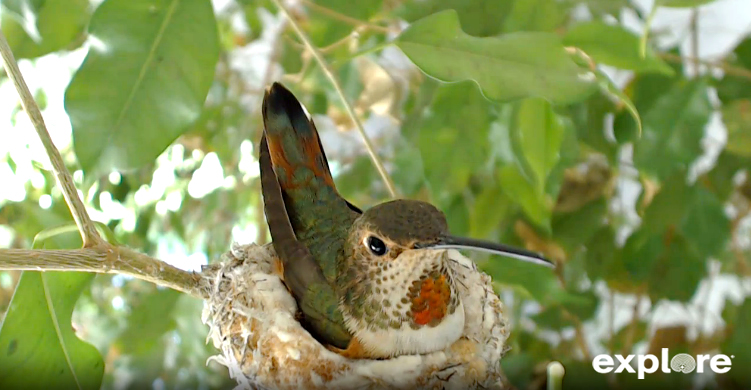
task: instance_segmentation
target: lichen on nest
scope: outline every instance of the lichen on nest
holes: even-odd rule
[[[452,271],[458,282],[458,292],[464,305],[466,319],[462,338],[444,350],[422,355],[402,356],[385,360],[350,360],[328,350],[312,337],[296,319],[297,304],[284,285],[276,265],[272,246],[234,244],[230,252],[225,253],[220,263],[204,270],[203,275],[211,280],[211,290],[203,312],[203,320],[210,328],[208,337],[222,353],[209,359],[225,365],[241,389],[375,389],[384,388],[407,389],[435,389],[502,388],[499,362],[506,349],[505,343],[508,336],[508,327],[502,304],[492,288],[490,277],[478,270],[475,264],[455,250],[449,250]]]

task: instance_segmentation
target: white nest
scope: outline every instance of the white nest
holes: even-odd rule
[[[298,307],[275,269],[273,247],[253,245],[233,245],[232,250],[224,255],[222,264],[203,274],[213,278],[211,297],[206,303],[202,319],[210,328],[209,337],[222,354],[211,358],[228,367],[230,374],[238,383],[238,389],[369,389],[388,388],[407,389],[422,388],[437,389],[502,388],[499,362],[505,350],[508,328],[502,304],[492,288],[489,276],[477,270],[473,262],[456,251],[450,251],[453,271],[458,283],[458,292],[463,302],[466,318],[463,337],[445,350],[423,355],[403,356],[386,360],[351,360],[331,352],[315,340],[294,317]]]

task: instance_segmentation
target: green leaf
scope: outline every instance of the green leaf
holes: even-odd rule
[[[744,170],[751,165],[751,157],[744,157],[730,153],[726,149],[719,154],[715,166],[704,176],[705,182],[716,196],[722,201],[726,201],[735,188],[734,178],[738,172]]]
[[[608,272],[612,267],[617,249],[615,245],[615,233],[611,226],[602,226],[592,237],[587,246],[587,250],[585,260],[585,269],[591,280],[602,279],[607,280]]]
[[[568,103],[584,99],[594,91],[596,86],[592,77],[587,75],[569,57],[557,36],[546,33],[511,33],[500,37],[482,38],[472,37],[461,31],[457,13],[452,10],[437,13],[415,22],[396,39],[395,44],[426,74],[441,81],[450,82],[474,80],[487,98],[499,101],[506,101],[530,97],[542,97],[554,103]]]
[[[547,359],[553,353],[551,345],[547,341],[540,339],[536,333],[520,326],[515,332],[511,332],[509,339],[510,343],[512,346],[508,356],[514,354],[527,353],[531,355],[537,360]],[[520,307],[516,305],[515,312],[521,313]],[[516,318],[521,317],[519,314]]]
[[[686,302],[692,298],[706,272],[705,260],[694,250],[689,241],[681,236],[676,235],[664,249],[651,269],[649,281],[649,296],[655,301],[662,299],[674,300],[682,302]]]
[[[686,177],[685,172],[681,171],[673,175],[662,183],[659,191],[647,208],[644,213],[641,228],[651,234],[662,235],[664,231],[670,227],[678,227],[682,222],[694,197],[696,191],[696,187],[689,187],[686,182]]]
[[[648,335],[648,326],[647,322],[637,320],[635,327],[630,323],[624,326],[614,335],[610,341],[612,346],[612,349],[618,353],[623,350],[623,348],[630,345],[632,348],[634,344],[645,339]],[[628,353],[631,353],[629,349]]]
[[[512,22],[508,15],[512,7],[518,2],[511,0],[429,0],[404,2],[396,13],[410,23],[427,16],[445,10],[452,9],[456,11],[460,20],[462,29],[472,36],[483,37],[496,35],[501,32],[505,21]]]
[[[553,236],[555,240],[561,244],[568,253],[572,253],[588,241],[603,225],[607,210],[607,203],[602,198],[600,200],[586,204],[582,208],[570,213],[558,214],[553,217],[552,226]]]
[[[239,0],[238,2],[243,8],[246,23],[247,23],[250,30],[248,38],[252,40],[258,39],[261,35],[263,30],[263,23],[261,19],[261,10],[266,11],[273,11],[274,7],[273,3],[269,0]]]
[[[347,199],[356,204],[365,204],[369,203],[372,191],[373,184],[380,180],[371,160],[366,156],[360,156],[345,168],[346,170],[337,175],[335,179],[338,191]],[[393,179],[397,181],[397,177],[401,178],[404,174],[399,170],[399,177],[394,172]],[[413,166],[406,166],[405,168],[413,168]],[[401,168],[400,165],[397,169]]]
[[[503,219],[509,211],[510,207],[509,199],[505,196],[501,188],[497,185],[483,187],[483,188],[476,198],[470,212],[470,227],[469,236],[479,238],[487,237],[496,230]]]
[[[621,111],[624,106],[626,110],[631,116],[631,120],[629,125],[633,124],[633,126],[636,130],[635,138],[641,136],[642,130],[642,121],[639,112],[634,104],[626,93],[618,88],[608,75],[597,67],[593,72],[601,91],[611,100],[615,100],[614,108],[617,108],[616,112]],[[572,56],[580,66],[585,67],[590,66],[591,59],[581,51],[575,51]],[[602,121],[598,123],[594,123],[596,131],[602,129]],[[614,131],[616,131],[616,137],[620,142],[624,142],[618,136],[617,132],[618,128],[614,123]],[[591,101],[600,97],[590,98]],[[599,105],[601,110],[603,105]],[[601,138],[600,136],[593,139]],[[602,140],[597,143],[600,144]],[[607,144],[610,142],[604,142]]]
[[[701,256],[706,257],[715,255],[723,249],[727,244],[731,234],[730,227],[730,221],[724,211],[724,207],[722,203],[715,194],[703,188],[697,188],[685,210],[687,213],[682,225],[682,232],[688,240],[696,249]]]
[[[449,228],[453,235],[466,236],[469,230],[469,211],[464,196],[459,194],[439,203],[440,209],[444,211]]]
[[[732,63],[734,64],[748,69],[751,68],[751,37],[747,37],[739,43],[735,48],[732,53],[735,58],[733,59]]]
[[[630,137],[632,139],[641,137],[643,129],[642,121],[639,112],[634,104],[628,96],[621,90],[614,83],[605,73],[598,69],[595,72],[595,73],[603,91],[607,93],[610,97],[623,106],[628,113],[635,124],[636,132],[635,137]],[[619,139],[620,143],[624,141]]]
[[[77,337],[71,324],[72,312],[81,293],[93,281],[94,274],[70,272],[60,273],[42,273],[25,271],[22,275],[0,329],[0,388],[14,389],[19,388],[56,388],[100,389],[104,372],[104,362],[96,348]],[[70,232],[44,241],[43,248],[52,249],[80,247],[81,242],[77,232]]]
[[[731,303],[726,303],[726,311],[731,308],[735,315],[728,322],[729,334],[722,346],[722,353],[729,355],[733,355],[733,369],[722,376],[728,376],[731,381],[736,385],[726,387],[740,389],[747,388],[751,388],[751,376],[746,368],[751,366],[751,298],[746,298],[740,306],[731,306]]]
[[[83,37],[84,29],[90,17],[91,9],[89,0],[14,0],[12,1],[3,1],[2,28],[15,57],[19,58],[33,58],[64,49],[73,49],[81,45],[84,41]]]
[[[718,97],[724,102],[730,102],[737,99],[744,98],[751,98],[751,81],[749,78],[734,74],[725,74],[718,84],[717,89]],[[751,69],[751,38],[747,37],[736,46],[732,53],[726,60],[728,65],[741,67],[747,69]]]
[[[321,7],[334,12],[358,20],[367,21],[382,9],[383,0],[362,0],[358,1],[342,0],[316,0],[311,2],[320,7],[309,6],[307,9],[311,16],[308,20],[307,29],[311,39],[316,46],[320,47],[327,46],[345,37],[353,31],[355,26],[351,23],[343,21],[338,18],[333,18],[330,13],[321,11]]]
[[[85,173],[106,173],[113,169],[122,170],[139,167],[152,161],[199,117],[208,89],[212,82],[219,51],[218,33],[211,2],[207,0],[108,0],[98,7],[91,21],[89,31],[97,40],[71,82],[65,94],[65,107],[71,119],[75,152]]]
[[[489,158],[488,132],[491,120],[491,105],[479,92],[472,83],[466,82],[442,86],[437,90],[429,112],[422,122],[417,142],[422,158],[422,164],[425,170],[425,176],[430,185],[433,193],[450,193],[460,191],[467,186],[471,174],[482,166]]]
[[[656,5],[664,7],[685,8],[691,8],[696,7],[714,2],[716,0],[657,0]]]
[[[669,75],[674,75],[673,69],[655,55],[653,51],[648,50],[644,58],[639,52],[639,36],[620,26],[612,25],[599,21],[593,21],[574,25],[566,34],[563,39],[563,43],[568,46],[574,46],[580,48],[597,62],[623,69],[633,70],[639,72],[654,72]]]
[[[507,378],[516,388],[523,389],[527,388],[534,373],[534,368],[536,364],[535,357],[525,351],[517,354],[509,354],[503,357],[500,363],[503,373]]]
[[[661,235],[651,234],[644,228],[640,228],[629,236],[623,248],[622,255],[622,259],[623,265],[629,276],[628,281],[637,284],[643,283],[649,279],[658,258],[664,249],[663,238]]]
[[[549,103],[542,99],[525,99],[519,104],[516,116],[515,126],[512,130],[512,139],[516,139],[519,145],[518,158],[523,159],[529,167],[535,189],[541,193],[545,191],[545,184],[549,174],[560,158],[560,150],[563,139],[564,129],[561,121],[553,111]]]
[[[286,39],[278,44],[280,44],[279,64],[282,66],[286,74],[294,74],[303,71],[303,62],[300,54],[299,47],[295,45],[297,43]],[[320,113],[312,110],[311,114]]]
[[[615,105],[604,93],[599,93],[594,95],[584,102],[564,108],[564,112],[573,122],[578,141],[584,144],[590,148],[605,155],[611,162],[616,160],[617,149],[618,145],[606,137],[605,126],[606,117],[615,111]]]
[[[537,301],[543,304],[556,304],[561,302],[565,297],[567,293],[561,286],[553,271],[546,267],[540,267],[539,265],[521,261],[510,261],[507,259],[495,256],[491,256],[487,261],[480,262],[480,266],[482,270],[490,275],[495,283],[513,286],[520,290],[525,292]]]
[[[598,307],[599,301],[597,297],[593,292],[589,292],[577,293],[567,292],[569,302],[559,305],[552,305],[545,308],[539,313],[531,317],[539,326],[554,330],[559,331],[567,327],[572,327],[576,323],[567,315],[573,315],[581,321],[585,321],[591,318],[595,313]]]
[[[398,186],[401,193],[407,196],[411,196],[415,194],[422,188],[426,181],[425,174],[425,166],[424,166],[421,152],[418,147],[410,144],[406,139],[402,138],[395,143],[396,155],[393,161],[394,167],[392,174],[392,178]],[[375,171],[372,162],[369,158],[367,162],[371,172]],[[363,175],[369,178],[372,174]],[[360,187],[361,189],[366,187]]]
[[[175,322],[172,316],[172,311],[181,295],[178,291],[167,289],[159,289],[150,294],[141,302],[132,309],[127,318],[127,327],[115,342],[124,353],[135,355],[145,355],[150,353],[154,347],[160,345],[161,337],[167,332],[175,327]]]
[[[686,82],[686,79],[682,77],[673,77],[658,73],[641,73],[636,75],[627,85],[624,89],[624,93],[632,99],[637,110],[641,113],[646,113],[652,110],[661,97],[669,93],[678,86]],[[681,75],[685,72],[680,64],[669,64],[673,70],[674,74]],[[678,51],[670,54],[679,55]]]
[[[560,148],[559,159],[549,173],[545,183],[545,190],[556,202],[555,208],[563,205],[558,203],[562,190],[564,190],[566,170],[581,162],[582,150],[573,121],[566,117],[559,116],[563,125],[563,134]],[[598,166],[599,172],[602,172],[602,168]],[[587,201],[585,198],[580,201]],[[589,174],[594,176],[594,173]],[[596,189],[596,186],[591,189]]]
[[[3,352],[0,356],[0,387],[9,389],[24,388],[64,388],[99,389],[104,372],[104,362],[96,348],[78,338],[71,325],[71,316],[77,299],[83,290],[88,286],[95,275],[82,273],[40,273],[26,271],[22,275],[0,330],[0,348]]]
[[[712,108],[708,96],[707,84],[702,80],[694,80],[686,83],[677,85],[669,92],[658,99],[650,111],[644,115],[644,136],[635,144],[634,159],[635,165],[641,170],[661,178],[668,177],[675,169],[685,169],[690,164],[702,153],[701,140],[704,134],[704,129],[712,112]]]
[[[539,227],[547,232],[551,230],[550,222],[553,204],[553,200],[546,194],[537,190],[533,184],[526,178],[522,175],[517,166],[511,165],[502,166],[498,171],[498,178],[501,187],[508,198],[520,206],[529,219]]]
[[[722,106],[722,117],[727,129],[728,134],[727,143],[725,148],[728,152],[747,157],[751,157],[751,99],[742,99],[730,102]]]
[[[697,186],[689,187],[686,183],[685,172],[678,172],[665,181],[645,212],[642,221],[641,227],[628,238],[623,251],[623,262],[632,280],[636,282],[648,281],[650,296],[656,300],[661,298],[685,301],[691,298],[705,272],[704,258],[697,248],[701,248],[705,251],[715,250],[724,243],[707,243],[702,239],[697,243],[692,242],[696,234],[702,234],[708,229],[721,229],[716,237],[722,237],[724,228],[715,225],[698,227],[686,225],[694,223],[717,222],[720,218],[712,208],[718,201],[713,205],[707,194],[700,194]],[[710,208],[710,210],[694,210],[697,206]]]
[[[595,16],[611,16],[615,18],[619,18],[624,8],[629,8],[631,4],[629,0],[578,0],[576,3],[586,6],[591,13]]]
[[[549,32],[553,31],[565,21],[566,14],[561,3],[555,0],[528,0],[524,1],[514,1],[511,13],[506,19],[504,27],[504,32],[527,31],[544,31]]]

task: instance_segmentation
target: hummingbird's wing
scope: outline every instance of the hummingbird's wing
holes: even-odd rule
[[[328,167],[328,163],[327,158],[325,154],[325,151],[322,145],[319,137],[317,137],[318,139],[318,146],[320,150],[322,157],[323,163]],[[359,214],[363,214],[363,211],[358,207],[351,203],[347,200],[343,198],[346,203],[346,204],[349,208],[351,210]],[[315,125],[311,120],[309,123],[317,134],[317,129]]]
[[[274,83],[265,94],[262,106],[264,130],[272,167],[281,189],[283,201],[293,230],[298,240],[306,246],[321,269],[327,281],[331,284],[335,283],[337,271],[337,261],[349,233],[349,229],[362,211],[347,202],[337,191],[328,164],[316,127],[306,113],[303,106],[292,93],[279,83]]]
[[[268,147],[265,136],[262,136],[261,145],[259,156],[260,174],[265,213],[275,251],[284,264],[284,272],[285,282],[295,296],[303,296],[308,285],[325,280],[320,268],[304,244],[298,241],[289,219],[278,181],[271,164]],[[292,267],[290,263],[295,263]]]
[[[345,348],[349,343],[351,336],[347,330],[338,307],[339,302],[323,274],[321,269],[306,246],[297,239],[288,216],[278,179],[273,169],[268,145],[264,134],[261,140],[259,156],[260,174],[265,213],[274,248],[283,265],[284,280],[301,308],[308,324],[312,326],[312,331],[326,342],[339,348]]]

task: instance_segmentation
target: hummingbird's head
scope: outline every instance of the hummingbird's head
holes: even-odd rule
[[[459,298],[450,260],[448,249],[475,249],[550,265],[550,263],[538,254],[493,243],[450,235],[445,215],[431,204],[413,200],[395,200],[372,207],[359,216],[352,226],[338,269],[337,286],[347,326],[373,354],[402,353],[423,353],[443,348],[460,337],[464,322],[463,306]]]
[[[360,248],[354,250],[364,257],[373,258],[384,257],[394,259],[407,251],[424,250],[466,249],[483,251],[552,267],[553,263],[536,253],[517,248],[482,240],[453,236],[449,232],[445,214],[429,203],[415,200],[400,199],[379,204],[365,211],[356,221],[350,234],[350,242],[359,243]]]
[[[365,211],[354,224],[354,229],[350,232],[356,237],[350,237],[360,243],[362,254],[368,257],[384,257],[395,259],[404,252],[426,246],[437,242],[440,238],[448,235],[448,225],[444,214],[432,205],[421,201],[400,199],[379,204]]]

